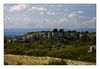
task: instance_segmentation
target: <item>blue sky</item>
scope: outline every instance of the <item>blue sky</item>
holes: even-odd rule
[[[69,29],[80,29],[85,28],[85,29],[87,28],[92,29],[96,28],[96,5],[94,4],[5,4],[4,7],[4,28],[7,29],[18,29],[16,28],[20,29],[25,28],[25,29],[30,28],[34,29],[35,28],[42,28],[51,29],[56,28],[60,29],[58,28]]]

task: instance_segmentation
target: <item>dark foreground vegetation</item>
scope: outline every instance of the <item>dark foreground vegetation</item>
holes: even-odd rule
[[[30,42],[7,42],[7,40],[4,44],[4,54],[9,54],[22,55],[37,56],[47,56],[60,58],[65,59],[69,59],[83,61],[94,62],[95,64],[96,60],[96,52],[88,53],[88,51],[90,47],[90,46],[95,45],[96,45],[96,40],[86,39],[87,40],[77,39],[63,39],[59,40],[51,39],[39,39],[41,40],[37,40]],[[62,64],[66,63],[62,60],[60,61],[50,61],[49,64],[54,64],[58,63],[62,61]]]

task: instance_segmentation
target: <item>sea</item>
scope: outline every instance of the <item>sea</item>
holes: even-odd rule
[[[50,29],[4,29],[4,36],[10,36],[8,37],[19,36],[25,34],[29,32],[35,32],[46,31],[50,31]]]

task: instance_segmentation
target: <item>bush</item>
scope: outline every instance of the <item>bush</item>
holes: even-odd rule
[[[33,56],[31,55],[36,56],[45,56],[47,52],[47,50],[29,50],[31,51],[27,51],[23,52],[26,54],[24,55],[28,55]]]
[[[17,65],[22,65],[22,63],[17,63]]]
[[[19,50],[13,49],[5,49],[4,52],[4,54],[11,54],[22,55],[24,54],[23,50]]]
[[[8,63],[6,62],[4,62],[4,65],[8,65]]]

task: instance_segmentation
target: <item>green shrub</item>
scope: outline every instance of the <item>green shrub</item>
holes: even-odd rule
[[[24,51],[22,50],[10,49],[5,49],[4,52],[4,54],[10,54],[23,55],[24,53]]]
[[[46,50],[32,50],[28,51],[25,51],[25,55],[30,55],[33,56],[31,55],[36,56],[45,56],[48,51]]]

